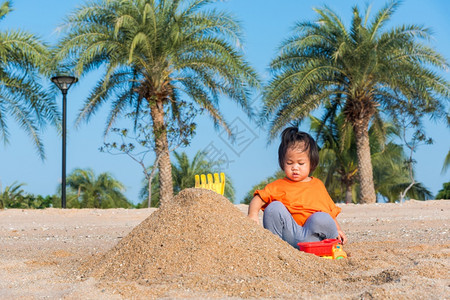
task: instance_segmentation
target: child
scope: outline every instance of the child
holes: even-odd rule
[[[281,142],[278,152],[279,165],[285,173],[286,177],[267,184],[264,189],[256,190],[248,208],[248,217],[259,223],[258,213],[261,208],[264,212],[263,221],[264,227],[284,240],[297,249],[297,243],[318,241],[330,238],[339,238],[344,245],[347,239],[336,219],[341,210],[333,201],[329,195],[322,181],[314,177],[309,176],[318,165],[319,158],[318,149],[315,141],[309,134],[299,131],[294,127],[289,127],[284,130],[281,136]]]

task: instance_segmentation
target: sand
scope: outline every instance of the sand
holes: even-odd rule
[[[233,205],[227,199],[210,191],[197,189],[187,189],[178,195],[172,203],[158,209],[129,210],[125,209],[95,210],[91,209],[75,210],[48,209],[44,210],[0,210],[0,299],[7,299],[168,299],[185,298],[218,299],[264,298],[287,299],[321,299],[338,297],[342,299],[446,299],[450,293],[450,267],[449,200],[431,201],[408,201],[402,204],[374,204],[366,205],[340,204],[342,212],[338,219],[350,242],[343,247],[350,257],[344,260],[328,260],[298,251],[246,217],[247,205]]]

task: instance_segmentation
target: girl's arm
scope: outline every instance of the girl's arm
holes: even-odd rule
[[[345,244],[347,242],[347,238],[345,234],[341,229],[339,224],[337,220],[335,218],[335,222],[337,227],[338,234],[338,236],[339,234],[338,239],[341,240],[342,244]]]
[[[253,220],[258,224],[260,224],[259,219],[259,211],[265,203],[261,198],[259,195],[255,195],[253,199],[251,201],[248,208],[248,217]]]

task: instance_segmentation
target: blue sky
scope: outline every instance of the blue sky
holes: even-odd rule
[[[245,35],[243,48],[248,60],[265,81],[269,78],[267,66],[277,53],[277,48],[284,39],[288,37],[295,22],[303,20],[314,20],[316,16],[312,8],[326,5],[338,13],[347,24],[351,18],[351,8],[357,3],[362,11],[367,3],[372,4],[372,13],[381,8],[387,2],[378,0],[369,2],[353,0],[327,1],[305,0],[231,0],[219,2],[217,6],[232,12],[240,21]],[[260,128],[239,111],[238,106],[222,98],[221,106],[227,119],[238,132],[237,144],[232,144],[221,130],[215,130],[207,117],[201,116],[197,117],[198,129],[197,134],[188,148],[183,149],[191,158],[197,151],[206,150],[213,156],[227,160],[222,166],[222,170],[229,174],[236,189],[236,202],[240,202],[252,186],[277,171],[277,154],[278,140],[268,145],[267,129]],[[93,168],[97,175],[103,172],[109,172],[128,188],[125,193],[130,200],[137,204],[143,176],[140,166],[125,156],[118,156],[102,153],[97,149],[103,145],[103,133],[108,107],[106,106],[87,123],[75,128],[74,121],[81,106],[97,78],[98,73],[94,72],[80,79],[78,84],[70,89],[68,95],[68,103],[67,174],[75,168]],[[55,193],[61,178],[61,139],[54,128],[48,126],[42,133],[47,158],[43,162],[37,154],[29,137],[9,118],[10,143],[6,145],[0,144],[0,181],[2,188],[15,182],[25,183],[24,188],[26,192],[45,195]],[[55,30],[63,21],[64,16],[86,1],[80,0],[14,0],[13,5],[14,11],[0,22],[0,30],[11,29],[19,29],[36,34],[51,44],[59,37]],[[407,24],[420,24],[432,29],[434,39],[429,43],[450,61],[450,37],[448,30],[450,23],[448,16],[450,9],[450,2],[443,0],[405,0],[388,25]],[[444,158],[450,148],[450,130],[443,121],[430,121],[425,122],[427,134],[434,139],[434,145],[421,145],[413,157],[417,160],[416,171],[416,178],[435,194],[442,188],[442,184],[450,179],[450,170],[445,174],[441,174]],[[257,112],[262,106],[257,96],[252,105]],[[60,93],[56,97],[60,106],[62,97]],[[450,81],[450,75],[448,71],[443,76]],[[149,165],[153,157],[149,157]],[[306,125],[303,130],[308,131]]]

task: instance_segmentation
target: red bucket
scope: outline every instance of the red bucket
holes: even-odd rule
[[[301,251],[314,254],[320,256],[332,256],[333,254],[333,246],[334,246],[341,243],[340,240],[336,239],[326,239],[321,241],[315,242],[304,242],[298,243],[299,249]]]

